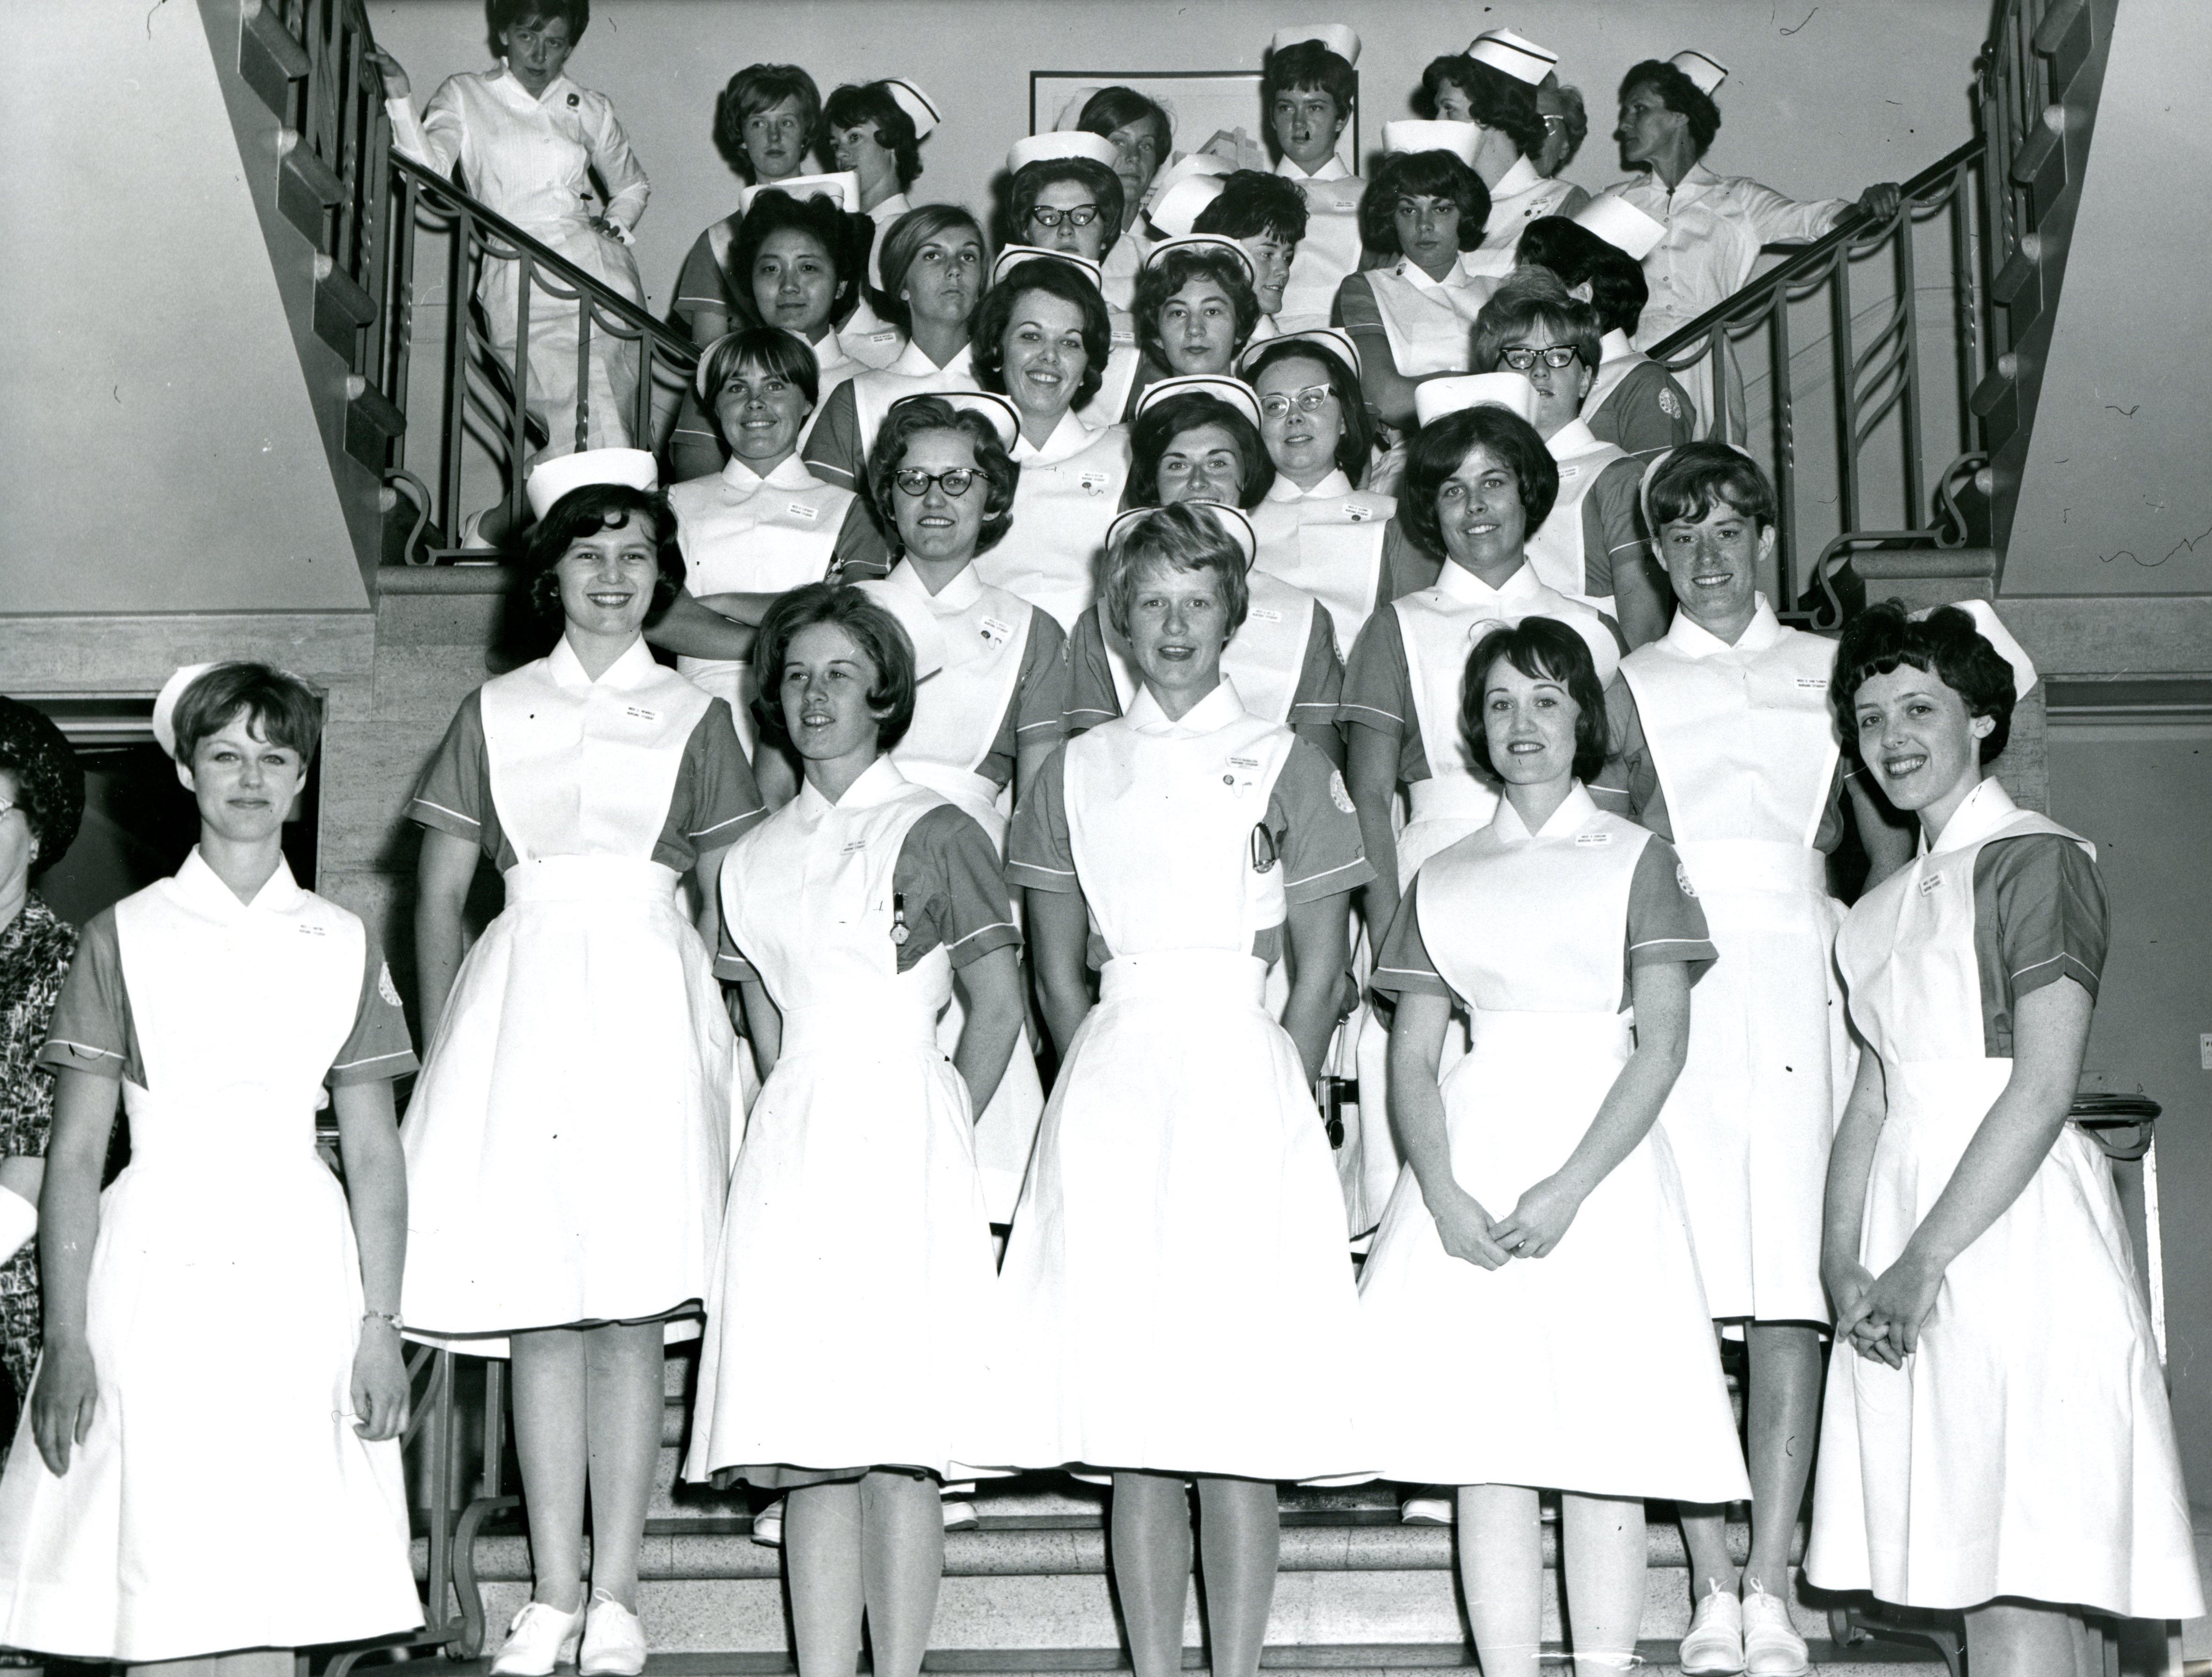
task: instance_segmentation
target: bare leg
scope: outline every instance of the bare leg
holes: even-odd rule
[[[2074,1638],[2075,1677],[2106,1677],[2107,1639],[2111,1633],[2108,1622],[2075,1608],[2069,1611],[2069,1619]]]
[[[1747,1325],[1747,1463],[1753,1492],[1753,1540],[1746,1576],[1773,1595],[1788,1597],[1790,1552],[1814,1459],[1824,1372],[1818,1328],[1809,1323],[1754,1322]]]
[[[556,1328],[511,1335],[515,1445],[520,1467],[534,1577],[533,1599],[566,1613],[575,1612],[582,1598],[582,1531],[586,1480],[587,1377],[583,1333]]]
[[[1977,1677],[2076,1677],[2076,1631],[2067,1608],[2016,1599],[1994,1601],[1965,1613],[1968,1666]]]
[[[847,1481],[793,1489],[786,1498],[783,1545],[800,1677],[854,1677],[860,1646],[864,1605],[860,1486]]]
[[[861,1561],[866,1613],[875,1677],[917,1677],[928,1644],[944,1567],[944,1531],[939,1491],[935,1482],[895,1472],[870,1472],[860,1482]]]
[[[592,1522],[592,1583],[632,1612],[636,1612],[639,1554],[659,1448],[665,1401],[663,1324],[610,1324],[584,1331],[587,1406],[588,1473]]]
[[[1541,1644],[1541,1531],[1537,1491],[1523,1486],[1486,1485],[1459,1488],[1457,1540],[1462,1587],[1484,1677],[1538,1677]]]
[[[1212,1677],[1257,1677],[1276,1583],[1279,1556],[1279,1516],[1277,1486],[1273,1481],[1216,1477],[1199,1478],[1200,1562]]]
[[[1136,1677],[1176,1677],[1181,1671],[1184,1615],[1193,1560],[1188,1482],[1177,1476],[1125,1471],[1114,1475],[1110,1513],[1110,1559],[1113,1579],[1128,1632]]]
[[[1561,1548],[1570,1637],[1577,1673],[1588,1677],[1625,1671],[1634,1661],[1641,1624],[1647,1554],[1644,1510],[1641,1499],[1562,1494]]]

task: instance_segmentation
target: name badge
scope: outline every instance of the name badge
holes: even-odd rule
[[[1607,831],[1577,833],[1574,842],[1577,847],[1597,847],[1610,846],[1614,835]]]
[[[1557,467],[1557,474],[1562,479],[1575,477],[1579,475],[1580,467],[1563,465]]]
[[[787,510],[792,515],[810,521],[817,520],[819,516],[818,509],[808,504],[796,501],[788,504]]]
[[[1255,757],[1232,756],[1227,759],[1228,769],[1222,776],[1222,783],[1231,790],[1232,795],[1240,799],[1255,784],[1261,764]]]
[[[1079,484],[1085,493],[1095,495],[1102,493],[1108,488],[1111,480],[1110,474],[1102,471],[1084,471],[1079,475]]]
[[[867,334],[864,341],[872,344],[887,344],[896,342],[898,335],[896,331],[890,330]]]
[[[322,926],[311,923],[300,923],[296,929],[301,934],[319,937],[325,936],[325,928]]]
[[[1942,876],[1938,873],[1929,875],[1920,880],[1917,888],[1919,895],[1923,897],[1929,896],[1942,884]]]
[[[1347,501],[1343,507],[1344,515],[1350,523],[1357,524],[1370,521],[1375,517],[1375,509],[1369,504]]]
[[[1252,621],[1278,624],[1283,621],[1283,614],[1279,611],[1266,608],[1250,607],[1248,615]]]
[[[1796,685],[1800,690],[1826,691],[1829,686],[1828,679],[1823,677],[1801,677],[1796,679]]]
[[[1013,632],[1013,626],[994,617],[986,617],[981,621],[980,632],[983,639],[994,646],[1004,645],[1009,641]]]
[[[841,854],[850,855],[863,852],[866,846],[866,837],[856,837],[847,842],[842,848]]]
[[[650,722],[656,722],[661,720],[659,712],[637,706],[625,706],[624,714],[629,718]]]

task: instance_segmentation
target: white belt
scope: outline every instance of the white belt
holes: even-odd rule
[[[1700,893],[1720,895],[1751,892],[1826,895],[1826,857],[1820,851],[1796,844],[1756,841],[1718,840],[1677,842],[1678,854],[1692,881]]]
[[[638,901],[665,907],[672,903],[680,877],[665,865],[647,860],[626,857],[586,855],[520,860],[504,873],[507,903],[574,901]]]
[[[1473,1057],[1476,1059],[1556,1060],[1571,1064],[1595,1054],[1618,1063],[1625,1061],[1631,1050],[1631,1017],[1624,1012],[1557,1012],[1494,1011],[1478,1008],[1474,1011]]]
[[[878,1048],[898,1043],[938,1050],[938,1015],[946,998],[918,986],[902,985],[871,995],[846,997],[836,1002],[793,1008],[781,1015],[781,1056],[818,1050],[850,1053],[861,1043]]]
[[[1487,822],[1495,813],[1499,794],[1492,788],[1470,775],[1444,772],[1411,784],[1407,789],[1413,821],[1458,818]]]
[[[243,1151],[263,1156],[295,1154],[303,1161],[315,1162],[315,1118],[320,1087],[286,1090],[255,1084],[239,1084],[183,1097],[149,1091],[125,1080],[125,1100],[131,1127],[132,1168],[190,1169],[228,1176]],[[221,1145],[210,1145],[210,1137],[220,1135]]]
[[[1227,950],[1195,948],[1116,956],[1109,962],[1101,974],[1101,1002],[1150,996],[1171,997],[1199,1010],[1210,1003],[1231,1002],[1258,1007],[1261,1005],[1267,966],[1259,957]]]

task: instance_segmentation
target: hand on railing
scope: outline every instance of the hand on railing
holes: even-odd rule
[[[1869,185],[1858,201],[1856,207],[1862,216],[1872,221],[1885,222],[1895,215],[1901,201],[1901,188],[1897,182],[1886,182]]]
[[[404,70],[390,52],[378,46],[369,46],[365,50],[364,59],[376,70],[382,83],[386,98],[405,99],[410,96],[411,85]]]

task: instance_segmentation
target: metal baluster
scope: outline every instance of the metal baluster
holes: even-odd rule
[[[446,412],[442,469],[439,491],[441,534],[448,545],[459,544],[461,514],[459,505],[466,399],[465,340],[469,253],[477,241],[473,217],[465,204],[456,204],[448,256],[447,311],[445,354]]]
[[[589,293],[580,289],[577,299],[578,335],[576,379],[576,402],[574,448],[580,453],[589,448],[591,345],[594,312]]]
[[[1794,390],[1786,373],[1790,364],[1789,310],[1785,296],[1771,310],[1771,351],[1778,371],[1774,380],[1776,456],[1774,477],[1779,533],[1778,607],[1793,610],[1798,598],[1797,556],[1802,547],[1797,526],[1796,461]]]
[[[634,446],[650,449],[653,441],[651,403],[654,382],[654,337],[650,332],[640,332],[639,337],[640,364],[638,380],[633,404],[632,441]]]
[[[518,264],[515,335],[511,402],[507,495],[511,529],[519,529],[524,520],[526,462],[529,454],[527,434],[529,383],[529,331],[532,300],[537,283],[535,258],[527,250],[518,246],[514,258]],[[548,413],[549,431],[552,416]]]
[[[1855,386],[1856,370],[1851,348],[1854,336],[1850,302],[1848,246],[1839,246],[1830,268],[1832,351],[1839,448],[1838,511],[1841,531],[1856,530],[1860,526],[1857,461],[1857,433],[1858,393]]]
[[[1923,502],[1925,489],[1922,448],[1922,416],[1918,363],[1916,254],[1912,234],[1913,202],[1908,199],[1900,203],[1896,226],[1896,258],[1904,331],[1902,376],[1905,382],[1900,409],[1905,472],[1906,525],[1916,528],[1929,514]]]

